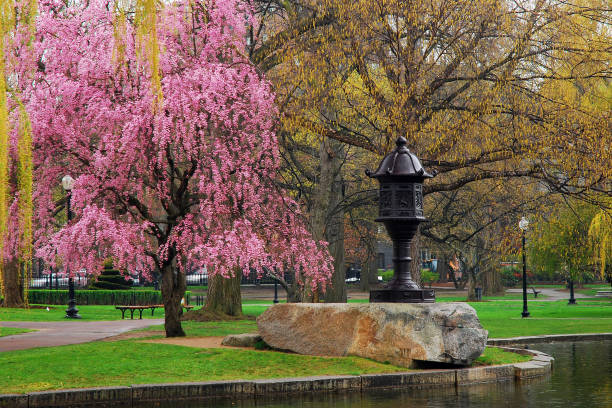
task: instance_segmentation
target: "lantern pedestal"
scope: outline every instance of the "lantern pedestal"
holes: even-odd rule
[[[369,177],[375,178],[380,182],[379,199],[379,217],[375,220],[384,224],[393,243],[393,258],[394,274],[393,278],[383,289],[370,291],[370,303],[435,303],[435,295],[433,290],[420,288],[412,279],[410,271],[410,264],[413,260],[410,256],[410,246],[421,222],[425,221],[423,203],[423,180],[434,176],[425,171],[417,157],[406,147],[407,140],[403,137],[399,137],[396,142],[397,148],[383,159],[376,172],[365,171]]]
[[[370,303],[435,303],[435,292],[431,289],[408,289],[404,290],[400,289],[383,289],[379,290],[370,290]]]

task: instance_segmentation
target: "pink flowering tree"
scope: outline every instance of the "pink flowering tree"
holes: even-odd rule
[[[58,258],[73,272],[85,267],[90,274],[100,272],[104,259],[112,258],[119,270],[161,276],[167,337],[184,335],[179,319],[188,268],[207,267],[210,276],[232,277],[236,272],[293,270],[301,283],[323,291],[331,273],[329,256],[324,242],[315,242],[307,232],[295,203],[273,184],[278,170],[278,148],[275,133],[276,113],[272,89],[243,54],[247,25],[253,23],[249,8],[238,0],[186,1],[157,11],[154,23],[156,40],[141,35],[130,11],[118,11],[113,2],[96,0],[69,7],[61,0],[41,0],[37,46],[42,59],[39,78],[28,106],[31,116],[36,149],[36,199],[39,215],[38,254],[53,264]],[[75,219],[59,231],[53,231],[54,194],[64,173],[76,178],[72,196]],[[159,48],[159,54],[146,56],[152,45]]]

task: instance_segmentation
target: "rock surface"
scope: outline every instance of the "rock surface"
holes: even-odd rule
[[[354,355],[406,367],[415,366],[413,360],[468,365],[483,352],[486,344],[488,332],[483,329],[473,308],[465,303],[412,304],[389,303],[367,304],[278,304],[267,309],[257,320],[259,333],[264,341],[273,348],[288,350],[301,354],[325,356],[339,356]]]
[[[254,347],[256,343],[262,339],[258,333],[246,333],[244,334],[235,334],[226,336],[223,340],[221,344],[223,345],[237,347]]]

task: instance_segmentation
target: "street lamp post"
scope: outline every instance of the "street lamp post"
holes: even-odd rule
[[[276,279],[274,282],[274,297],[273,302],[274,304],[279,303],[278,296],[278,291],[277,287],[278,283]]]
[[[522,253],[523,275],[523,283],[522,287],[523,291],[523,306],[522,317],[524,318],[529,317],[527,302],[527,287],[526,264],[525,241],[525,233],[528,227],[529,221],[524,217],[522,217],[519,223],[519,227],[522,231]]]
[[[66,264],[66,272],[69,278],[68,282],[69,288],[69,303],[66,312],[65,318],[77,319],[81,318],[76,307],[76,303],[74,286],[74,282],[69,270],[68,266]],[[62,186],[66,192],[66,201],[67,219],[69,223],[72,218],[72,213],[70,207],[71,199],[71,195],[72,189],[74,185],[74,180],[71,176],[67,175],[62,178]]]
[[[569,282],[570,290],[570,298],[568,304],[571,305],[575,305],[576,303],[576,301],[574,295],[574,283],[573,279],[570,274]]]

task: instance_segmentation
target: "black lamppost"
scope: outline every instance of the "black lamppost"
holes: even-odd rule
[[[275,304],[279,303],[278,296],[278,291],[277,287],[278,283],[276,279],[274,281],[274,296],[273,303]]]
[[[524,318],[529,317],[527,302],[527,286],[526,263],[525,240],[525,233],[528,227],[529,221],[523,216],[519,222],[519,227],[522,231],[522,253],[523,275],[523,306],[522,317]]]
[[[367,176],[378,179],[380,184],[379,197],[379,217],[375,220],[384,224],[393,242],[393,255],[394,275],[391,281],[382,289],[370,291],[370,302],[419,303],[435,303],[435,294],[433,290],[420,288],[412,279],[410,271],[410,244],[416,232],[420,223],[426,220],[423,210],[423,181],[434,176],[425,171],[419,160],[406,146],[407,140],[403,137],[399,137],[396,142],[397,148],[392,152],[384,157],[377,170],[373,173],[366,171]]]
[[[65,318],[69,318],[76,319],[81,318],[76,307],[76,303],[74,286],[74,282],[69,270],[68,266],[66,264],[66,272],[69,277],[68,286],[69,284],[69,303],[66,312]],[[74,185],[74,180],[71,176],[67,175],[62,178],[62,186],[66,192],[66,200],[67,218],[69,224],[72,218],[72,213],[70,208],[71,196],[71,192]]]
[[[571,305],[575,305],[576,303],[576,301],[574,295],[574,282],[572,277],[571,276],[571,271],[570,273],[569,281],[570,291],[570,298],[568,304]]]

